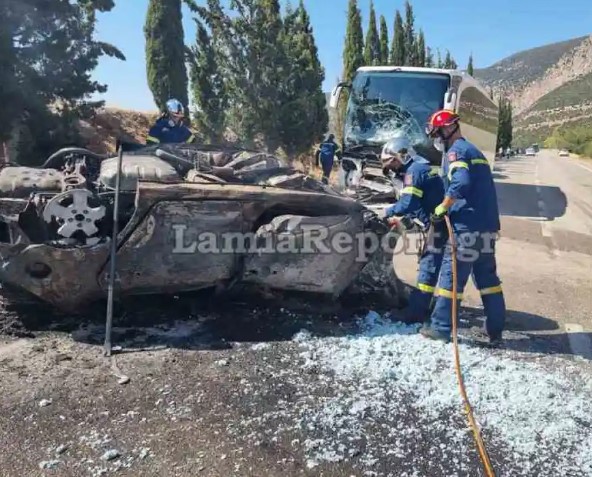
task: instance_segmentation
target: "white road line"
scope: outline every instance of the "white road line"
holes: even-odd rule
[[[575,162],[572,163],[592,173],[592,168],[586,166],[578,162],[573,161]]]
[[[585,332],[583,326],[576,324],[566,324],[565,326],[571,349],[574,355],[577,355],[587,359],[592,359],[592,342]]]

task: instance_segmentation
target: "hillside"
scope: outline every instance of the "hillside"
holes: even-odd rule
[[[497,92],[504,91],[511,99],[514,107],[515,119],[514,143],[518,146],[525,146],[534,142],[569,148],[580,153],[591,154],[592,146],[585,131],[592,123],[592,36],[586,36],[547,45],[517,53],[487,68],[475,70],[475,75],[488,87],[492,88]]]
[[[532,82],[541,78],[548,69],[556,64],[564,55],[580,45],[588,36],[582,37],[548,45],[538,47],[520,52],[512,55],[487,68],[479,69],[475,69],[475,76],[479,77],[485,84],[498,88],[516,88]]]
[[[12,140],[5,143],[0,149],[0,164],[8,160],[18,161],[24,164],[37,164],[45,160],[46,156],[54,152],[56,148],[71,146],[85,147],[98,153],[114,153],[116,148],[116,142],[118,138],[122,140],[145,143],[147,132],[157,117],[156,113],[141,112],[109,107],[98,110],[91,119],[79,121],[77,127],[81,139],[75,143],[56,145],[46,151],[44,156],[38,157],[34,156],[32,161],[29,156],[19,157],[18,146],[21,133],[26,137],[27,131],[15,129]]]
[[[544,96],[519,117],[517,132],[523,142],[544,142],[550,147],[567,147],[581,154],[592,156],[592,72],[577,79],[568,82]]]
[[[528,109],[544,96],[568,82],[592,72],[592,36],[585,36],[574,39],[535,48],[517,53],[485,69],[477,69],[474,74],[488,87],[492,88],[497,92],[504,90],[511,99],[516,113],[520,114]]]
[[[157,114],[140,112],[115,108],[104,108],[99,111],[90,121],[81,121],[79,126],[82,135],[89,149],[101,153],[114,152],[117,138],[125,140],[145,143],[147,132],[157,118]]]
[[[557,126],[592,117],[592,72],[579,78],[570,81],[540,98],[537,102],[521,114],[520,113],[518,126],[523,129],[531,130],[547,126]]]

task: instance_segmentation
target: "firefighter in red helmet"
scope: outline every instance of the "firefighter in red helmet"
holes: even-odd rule
[[[505,323],[506,308],[501,283],[496,270],[495,244],[500,227],[499,211],[495,186],[490,165],[482,152],[462,136],[459,117],[454,111],[438,110],[430,118],[426,126],[426,134],[434,140],[435,146],[446,154],[448,166],[445,171],[447,181],[445,198],[436,208],[433,219],[438,221],[448,214],[458,246],[457,257],[457,286],[459,303],[470,274],[480,292],[486,317],[485,330],[492,344],[500,344]],[[450,340],[452,320],[451,311],[452,289],[452,260],[450,248],[446,248],[436,294],[436,301],[430,322],[421,329],[422,335],[434,339]]]

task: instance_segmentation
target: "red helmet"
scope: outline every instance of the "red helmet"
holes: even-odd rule
[[[459,115],[454,112],[450,110],[443,109],[435,112],[429,119],[426,128],[426,134],[430,137],[434,136],[437,131],[441,128],[449,126],[458,123],[460,119]]]

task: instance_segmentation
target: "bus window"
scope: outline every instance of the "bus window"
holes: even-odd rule
[[[395,72],[368,71],[358,73],[353,82],[346,117],[344,140],[346,147],[354,145],[381,146],[395,134],[403,132],[416,144],[425,144],[427,140],[425,133],[425,125],[431,114],[443,107],[444,96],[449,86],[451,76],[436,73]]]
[[[460,97],[459,102],[458,112],[461,118],[462,124],[467,124],[492,134],[497,134],[498,124],[498,111],[494,103],[485,95],[475,87],[471,86],[463,90]]]

